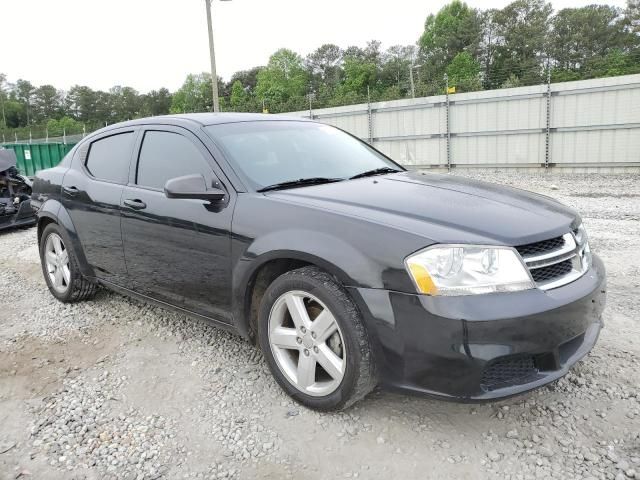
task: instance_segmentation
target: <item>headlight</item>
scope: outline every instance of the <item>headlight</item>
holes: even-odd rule
[[[579,246],[583,246],[588,242],[588,238],[586,230],[583,225],[584,224],[580,224],[578,228],[575,231],[575,237],[576,241]]]
[[[468,245],[436,245],[409,256],[405,261],[407,269],[419,292],[424,294],[449,296],[519,291],[536,287],[515,249],[507,247],[492,247]]]

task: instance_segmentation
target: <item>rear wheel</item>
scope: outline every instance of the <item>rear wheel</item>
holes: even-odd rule
[[[78,263],[73,252],[66,243],[61,229],[57,224],[51,223],[45,227],[40,240],[40,254],[42,269],[48,288],[57,299],[63,302],[75,302],[84,300],[94,296],[97,286],[82,276],[78,267]]]
[[[369,341],[360,314],[342,286],[326,273],[314,267],[305,267],[287,273],[275,280],[266,291],[262,301],[259,317],[259,341],[273,375],[284,390],[297,401],[311,408],[322,410],[332,410],[346,408],[369,393],[375,385],[374,369]]]

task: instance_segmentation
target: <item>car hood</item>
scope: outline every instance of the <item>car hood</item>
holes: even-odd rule
[[[580,222],[579,215],[573,210],[549,197],[513,188],[451,175],[443,175],[415,172],[401,172],[394,174],[272,192],[267,195],[271,198],[315,208],[378,223],[425,237],[437,243],[472,243],[506,245],[520,245],[554,237],[566,233]]]

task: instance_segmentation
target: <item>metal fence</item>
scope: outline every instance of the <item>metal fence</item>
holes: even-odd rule
[[[48,136],[35,138],[25,139],[19,139],[15,138],[10,141],[1,141],[2,139],[0,137],[0,145],[18,144],[22,144],[26,145],[31,144],[43,144],[54,143],[69,144],[73,145],[77,143],[87,135],[81,132],[81,134],[77,134],[57,136]]]
[[[402,164],[412,168],[437,168],[442,169],[479,167],[549,169],[570,168],[574,171],[640,171],[640,74],[589,80],[428,97],[295,112],[288,115],[310,118],[342,128],[370,143]]]

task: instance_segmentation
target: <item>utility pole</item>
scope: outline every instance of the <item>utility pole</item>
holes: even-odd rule
[[[4,102],[4,93],[0,88],[0,100],[2,103],[1,108],[2,112],[3,128],[5,128],[5,130],[7,126],[6,121],[5,107]]]
[[[1,77],[0,75],[0,97],[1,107],[2,113],[3,127],[5,130],[7,128],[6,119],[5,109],[4,90],[3,84],[5,80],[5,78],[3,74]]]
[[[410,72],[410,76],[411,94],[412,98],[415,98],[415,86],[413,70],[416,68],[419,68],[423,66],[421,65],[415,65],[412,63],[409,70]]]
[[[415,98],[415,88],[413,72],[413,65],[411,65],[409,71],[410,69],[410,78],[411,94],[412,98]]]
[[[219,99],[217,79],[214,44],[213,31],[211,13],[211,0],[205,0],[207,20],[211,67],[213,101],[213,112],[219,112]]]

